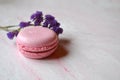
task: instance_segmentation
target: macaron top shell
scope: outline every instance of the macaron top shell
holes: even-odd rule
[[[56,33],[53,31],[47,28],[39,26],[33,27],[35,26],[29,26],[31,27],[26,27],[22,29],[21,30],[18,35],[17,38],[17,43],[20,44],[24,44],[24,46],[34,47],[49,46],[57,42],[55,41],[58,41],[58,37]]]

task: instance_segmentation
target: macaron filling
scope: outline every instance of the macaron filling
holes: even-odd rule
[[[37,51],[39,52],[35,51],[37,52],[25,50],[21,49],[22,50],[25,52],[28,52],[34,54],[35,52],[35,54],[47,52],[57,47],[57,45],[51,49],[43,51]]]
[[[39,59],[40,58],[44,58],[48,56],[54,52],[58,46],[56,45],[55,47],[49,50],[40,52],[35,52],[27,51],[20,49],[19,49],[21,53],[22,51],[22,54],[25,54],[23,55],[29,58],[34,58]]]
[[[58,45],[58,41],[57,41],[52,44],[48,46],[36,47],[37,48],[33,47],[30,47],[22,45],[18,43],[17,44],[21,50],[28,52],[37,53],[51,50],[52,49]]]

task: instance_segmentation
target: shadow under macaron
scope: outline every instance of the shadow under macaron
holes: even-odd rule
[[[70,44],[70,40],[68,39],[60,39],[58,48],[57,48],[55,52],[49,56],[43,59],[46,59],[44,60],[56,59],[66,57],[69,53],[69,52],[67,48]]]

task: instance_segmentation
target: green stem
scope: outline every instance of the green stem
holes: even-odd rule
[[[8,28],[4,27],[0,27],[0,29],[5,31],[9,31]]]
[[[0,29],[6,31],[13,31],[8,28],[11,28],[19,26],[17,25],[10,25],[12,26],[8,26],[2,27],[0,25]]]
[[[6,26],[6,28],[10,28],[20,26],[18,25],[13,25],[9,26]]]
[[[22,28],[18,28],[18,31],[22,30],[20,29]]]
[[[9,29],[12,28],[17,27],[19,28],[17,30],[20,31],[21,28],[18,27],[19,25],[12,25],[8,26],[4,26],[6,27],[0,26],[0,30],[3,30],[8,32],[11,31],[15,31],[16,29]],[[31,24],[31,26],[34,26],[34,24]]]

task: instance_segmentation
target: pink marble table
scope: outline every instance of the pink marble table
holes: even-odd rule
[[[120,0],[0,0],[0,25],[19,24],[20,20],[21,21],[29,20],[29,16],[34,12],[37,10],[41,10],[42,11],[46,14],[46,13],[50,13],[56,16],[56,19],[60,21],[62,25],[60,26],[64,28],[64,32],[63,34],[59,36],[60,40],[60,45],[56,52],[48,58],[40,60],[34,60],[26,58],[21,55],[19,55],[16,48],[15,39],[13,40],[9,40],[6,36],[6,32],[0,31],[0,80],[120,80]]]

